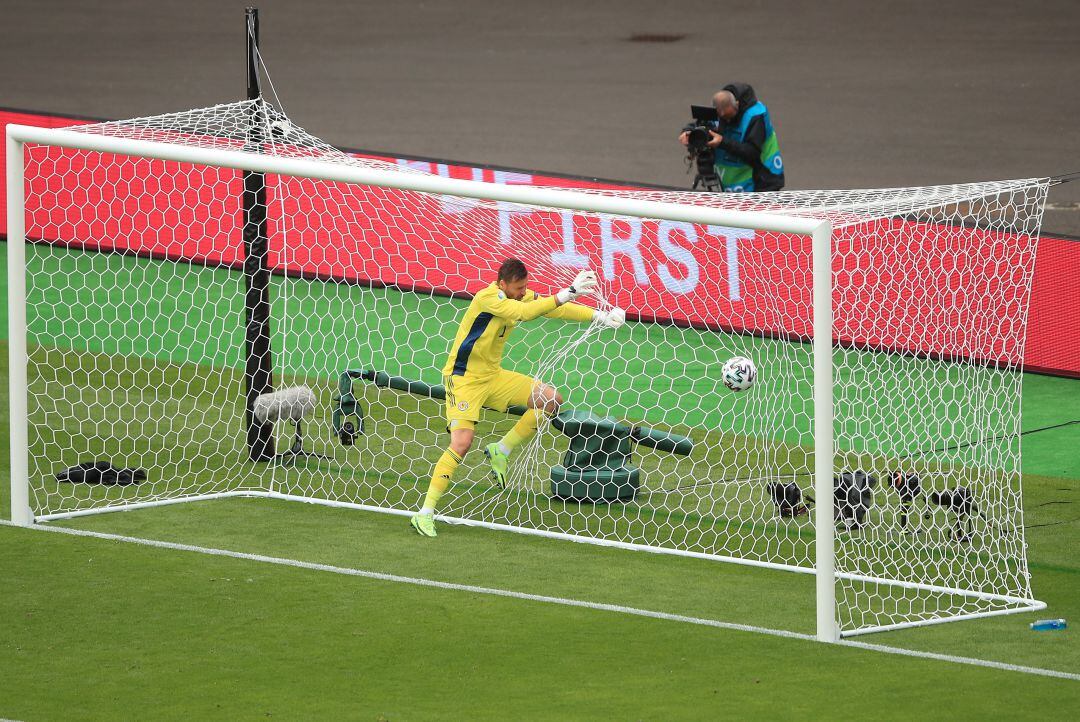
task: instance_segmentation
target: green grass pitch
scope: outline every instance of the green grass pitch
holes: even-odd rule
[[[181,718],[508,718],[696,719],[720,717],[834,717],[846,708],[884,718],[1001,716],[1052,719],[1080,703],[1080,683],[597,611],[286,568],[253,562],[0,527],[0,567],[4,572],[0,716],[20,719]],[[35,451],[53,458],[77,435],[86,449],[115,459],[147,454],[174,477],[156,484],[203,482],[209,490],[306,484],[302,469],[271,469],[254,481],[243,465],[236,388],[242,343],[239,276],[226,271],[35,247],[28,262],[51,283],[49,301],[66,304],[84,327],[124,323],[139,347],[76,346],[71,329],[58,319],[39,319],[35,358],[59,370],[45,390],[62,419]],[[627,606],[771,628],[813,632],[813,577],[691,559],[628,552],[473,528],[448,527],[434,544],[410,534],[401,517],[275,501],[236,499],[63,521],[66,526],[458,583]],[[1076,508],[1080,469],[1074,450],[1080,436],[1075,425],[1025,436],[1025,519],[1035,594],[1051,606],[1040,615],[1080,620],[1080,523]],[[275,279],[274,290],[278,361],[326,387],[328,374],[369,358],[399,358],[392,332],[358,341],[356,330],[371,304],[414,302],[346,286]],[[876,635],[871,642],[1080,673],[1080,651],[1072,631],[1038,634],[1027,629],[1031,614]],[[690,381],[652,381],[631,398],[605,382],[615,362],[596,347],[569,374],[590,374],[598,393],[589,402],[656,425],[707,429],[739,416],[732,395],[719,393],[706,367]],[[144,409],[137,423],[167,423],[169,417],[201,418],[199,467],[184,462],[174,447],[126,448],[121,440],[93,440],[94,410],[105,398],[64,387],[69,374],[81,374]],[[354,466],[323,461],[322,491],[342,494],[385,488],[385,505],[413,504],[434,460],[422,455],[384,470],[396,483],[355,474]],[[408,444],[434,444],[441,431],[433,402],[383,393],[397,421],[417,430],[411,439],[364,441],[350,453],[319,437],[310,443],[344,461],[348,453],[390,458]],[[1080,383],[1029,374],[1024,383],[1025,429],[1080,419]],[[472,458],[451,508],[473,511],[491,497],[482,469]],[[174,352],[194,343],[226,382],[192,390],[201,375]],[[395,372],[435,382],[442,349],[416,352]],[[795,474],[805,469],[804,429],[795,423],[777,443]],[[670,416],[664,398],[715,395],[715,410]],[[114,278],[107,304],[71,284],[82,273]],[[185,401],[131,396],[155,382],[183,388]],[[139,294],[145,275],[171,284],[161,306]],[[580,516],[536,503],[536,522],[566,525]],[[672,348],[661,336],[689,332],[632,324],[629,334],[650,334],[657,349]],[[702,342],[760,354],[739,345],[765,342],[701,334]],[[185,338],[153,321],[186,313]],[[794,554],[802,553],[810,539],[797,531],[784,539]],[[128,319],[106,318],[119,297],[133,310]],[[659,470],[682,461],[655,456],[641,461]],[[634,517],[655,520],[656,511],[643,502]],[[676,509],[699,524],[706,509]],[[524,349],[529,327],[519,330],[514,354]],[[480,432],[501,429],[506,421],[492,418]],[[433,315],[420,337],[445,321]],[[78,490],[88,498],[120,490]],[[666,360],[629,360],[653,368]],[[283,345],[283,336],[311,342]]]

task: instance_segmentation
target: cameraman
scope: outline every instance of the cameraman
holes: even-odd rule
[[[709,130],[710,136],[707,147],[715,151],[715,170],[724,192],[778,191],[783,188],[785,181],[783,163],[776,136],[766,106],[758,100],[752,86],[744,83],[730,83],[713,96],[713,105],[719,117],[719,124]],[[690,125],[678,137],[683,146],[688,146]]]

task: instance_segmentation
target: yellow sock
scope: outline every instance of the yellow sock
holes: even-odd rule
[[[543,412],[537,409],[528,409],[515,425],[504,437],[500,443],[505,449],[508,452],[531,438],[536,434],[539,422]]]
[[[448,448],[443,454],[435,467],[426,495],[423,507],[424,512],[433,512],[440,498],[449,487],[453,473],[464,459]]]

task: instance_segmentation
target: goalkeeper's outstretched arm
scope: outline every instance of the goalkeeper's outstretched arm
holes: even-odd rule
[[[549,318],[557,318],[569,321],[588,322],[596,321],[608,328],[617,328],[625,323],[625,312],[618,307],[606,312],[598,310],[578,303],[569,303],[556,308],[544,315]]]
[[[497,317],[519,321],[528,321],[555,311],[561,306],[567,305],[579,296],[593,291],[597,285],[596,274],[591,271],[581,271],[571,285],[552,296],[527,302],[513,299],[502,293],[481,298],[481,310]],[[583,320],[591,320],[591,316]]]
[[[548,318],[555,318],[569,321],[586,322],[592,321],[595,313],[595,309],[579,303],[571,302],[562,305],[544,314]]]

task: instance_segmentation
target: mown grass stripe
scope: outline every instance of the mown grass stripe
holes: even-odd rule
[[[739,624],[633,607],[455,583],[391,574],[285,558],[98,532],[54,526],[36,526],[38,530],[194,553],[289,567],[404,584],[568,606],[744,632],[760,634],[804,641],[816,641],[813,635],[750,625]],[[1005,671],[1079,681],[1080,674],[987,660],[845,640],[836,645],[871,651],[990,668]]]

